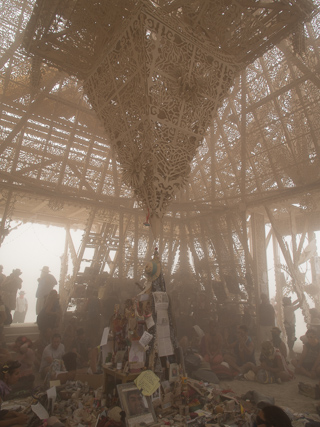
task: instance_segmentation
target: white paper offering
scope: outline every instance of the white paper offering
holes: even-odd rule
[[[144,347],[146,347],[152,339],[153,337],[153,335],[145,331],[141,337],[139,341],[140,344]]]
[[[161,309],[163,310],[167,310],[169,306],[169,300],[168,296],[166,292],[154,292],[153,295],[155,306],[155,308],[156,312]]]
[[[133,341],[130,348],[129,353],[129,362],[131,367],[134,368],[141,368],[144,366],[145,360],[145,352],[144,348],[140,345],[139,341]]]
[[[160,357],[165,356],[172,355],[174,352],[170,336],[170,330],[168,312],[167,310],[160,309],[157,313],[157,320],[156,329],[159,355]]]
[[[31,405],[31,408],[34,413],[38,416],[38,418],[42,420],[50,418],[49,417],[49,415],[45,408],[38,402],[36,405]]]
[[[147,329],[150,329],[153,325],[154,327],[155,323],[154,320],[152,316],[150,316],[146,318],[145,321],[145,322]]]
[[[165,338],[161,339],[158,339],[158,347],[159,357],[166,356],[174,354],[172,343],[170,338]]]
[[[105,327],[103,332],[100,344],[100,346],[103,346],[107,344],[108,342],[109,333],[110,329],[109,327]]]

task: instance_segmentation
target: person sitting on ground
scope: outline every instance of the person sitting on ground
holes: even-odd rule
[[[234,373],[228,367],[223,364],[224,360],[222,353],[222,349],[223,339],[221,335],[215,322],[210,322],[208,327],[204,327],[205,334],[202,338],[200,345],[200,352],[203,358],[203,360],[209,364],[211,370],[216,374],[219,379],[231,379],[234,377]]]
[[[45,381],[47,386],[51,380],[59,380],[61,384],[65,384],[68,381],[73,381],[75,377],[77,368],[76,363],[77,355],[73,352],[65,353],[64,346],[61,342],[61,336],[58,334],[54,334],[52,337],[52,343],[46,347],[43,353],[42,363],[40,372],[42,377]]]
[[[284,410],[277,406],[273,405],[267,405],[262,409],[260,410],[256,418],[255,422],[256,426],[263,427],[292,427],[291,421],[289,417]]]
[[[304,343],[302,352],[299,359],[293,359],[291,362],[295,368],[295,373],[298,374],[304,375],[310,378],[315,378],[320,375],[320,343],[315,331],[311,329],[308,329],[305,335],[307,342]]]
[[[49,328],[53,330],[57,330],[59,326],[61,318],[61,308],[59,302],[59,296],[56,290],[52,290],[47,297],[43,308],[37,317],[37,322],[39,330],[41,335]]]
[[[90,345],[90,341],[87,339],[83,328],[79,328],[77,331],[77,337],[72,344],[71,349],[72,352],[76,353],[77,357],[77,368],[79,369],[90,368],[92,373],[99,373],[99,368],[100,346],[96,346],[92,348]]]
[[[21,390],[32,389],[35,379],[34,372],[35,358],[35,354],[32,348],[32,341],[25,336],[19,336],[14,342],[13,349],[16,353],[16,357],[21,365],[20,370],[20,377],[18,382],[14,388],[14,390]]]
[[[272,340],[271,341],[274,347],[278,349],[286,361],[287,357],[287,349],[286,345],[282,340],[280,336],[281,334],[281,330],[277,327],[273,327],[271,331],[272,336]]]
[[[256,376],[255,379],[259,382],[267,384],[272,383],[286,381],[290,381],[293,377],[293,373],[289,369],[286,362],[279,349],[276,349],[270,341],[265,341],[261,344],[260,365],[256,367],[254,364],[249,362],[244,366],[243,371],[253,371]]]
[[[62,361],[62,357],[64,356],[65,352],[65,347],[61,342],[61,338],[60,334],[56,333],[52,335],[51,344],[45,347],[42,355],[40,367],[40,373],[42,378],[45,378],[46,374],[49,372],[51,364],[56,360]]]
[[[243,367],[249,362],[255,365],[255,360],[254,353],[255,349],[254,344],[252,340],[248,335],[247,327],[244,325],[238,326],[237,336],[237,340],[228,346],[232,353],[226,353],[224,356],[224,361],[228,363],[229,366],[239,373],[243,373]]]
[[[219,364],[223,361],[222,350],[222,342],[223,342],[221,334],[219,332],[216,323],[210,322],[208,326],[204,328],[204,335],[201,340],[200,347],[200,351],[205,361],[206,361],[212,365]]]
[[[36,371],[39,371],[43,352],[46,347],[51,343],[53,332],[51,328],[47,328],[42,335],[39,335],[39,337],[33,344],[33,349],[35,353],[35,367]]]
[[[20,363],[17,361],[10,360],[1,366],[0,371],[0,427],[4,427],[15,426],[19,425],[26,426],[28,421],[27,415],[19,412],[8,410],[1,410],[1,405],[3,401],[10,392],[11,390],[11,386],[18,382],[20,374]]]

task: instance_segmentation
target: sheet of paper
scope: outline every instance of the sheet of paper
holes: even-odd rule
[[[194,325],[193,327],[199,338],[202,338],[205,334],[203,330],[197,325]]]
[[[31,405],[31,408],[34,413],[38,416],[38,418],[42,420],[50,418],[49,417],[49,415],[46,409],[38,402],[36,405]]]
[[[129,353],[129,362],[132,367],[135,367],[140,368],[144,366],[145,360],[145,353],[146,355],[144,348],[140,345],[139,341],[133,341],[130,348]]]
[[[50,388],[53,387],[57,387],[61,385],[61,384],[60,380],[53,380],[49,382]]]
[[[146,396],[150,396],[158,389],[160,384],[160,380],[158,376],[154,374],[151,370],[147,370],[143,372],[134,380],[134,382],[139,390],[141,390],[142,394]]]
[[[169,338],[165,338],[161,339],[158,339],[158,349],[159,355],[160,357],[174,354],[173,345],[172,347],[171,339]]]
[[[156,324],[157,338],[159,339],[170,338],[170,330],[168,314],[167,310],[159,310],[157,314],[157,326]]]
[[[107,344],[108,342],[108,338],[110,329],[109,327],[105,327],[103,332],[100,344],[100,346],[103,346]]]
[[[50,388],[47,391],[47,396],[49,400],[50,398],[55,400],[57,395],[56,391],[56,387],[54,386]]]
[[[145,330],[139,341],[140,344],[144,347],[146,347],[152,339],[153,337],[154,336],[146,331]]]
[[[168,309],[169,305],[169,300],[168,296],[166,292],[154,292],[153,295],[155,306],[156,313],[159,310],[164,310]]]
[[[150,329],[153,325],[154,327],[155,323],[154,320],[152,316],[150,316],[146,318],[145,321],[147,329]]]

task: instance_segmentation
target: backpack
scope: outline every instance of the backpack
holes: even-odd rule
[[[10,326],[13,320],[11,313],[11,309],[10,311],[9,308],[5,305],[6,320],[4,321],[4,325],[8,326],[9,324]]]

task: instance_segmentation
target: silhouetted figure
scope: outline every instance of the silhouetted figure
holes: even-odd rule
[[[44,266],[41,271],[41,274],[39,279],[38,280],[38,287],[36,293],[37,302],[36,305],[36,314],[38,315],[44,306],[45,300],[48,295],[53,289],[57,284],[57,281],[53,275],[51,274],[48,266]]]
[[[16,304],[17,291],[22,288],[22,278],[21,280],[20,276],[22,273],[20,269],[14,269],[10,275],[4,280],[1,287],[2,293],[2,298],[4,303],[8,308],[11,312],[11,310],[15,310]]]
[[[296,310],[300,307],[299,301],[297,300],[292,303],[291,298],[292,297],[283,297],[283,304],[284,320],[284,324],[287,336],[287,342],[289,350],[289,351],[293,352],[293,347],[296,340],[295,333],[296,322],[295,311]]]
[[[270,302],[268,296],[265,294],[261,294],[261,303],[259,307],[258,317],[259,321],[260,335],[260,341],[262,342],[266,341],[271,340],[271,330],[275,325],[275,312],[274,308]]]

